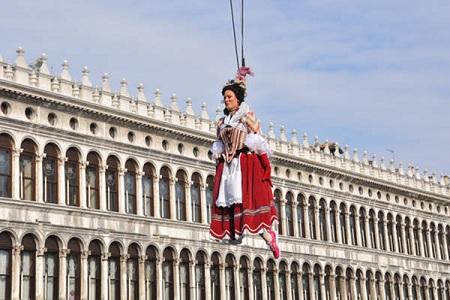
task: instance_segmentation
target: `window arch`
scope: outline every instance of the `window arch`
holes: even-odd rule
[[[182,170],[178,170],[176,174],[176,181],[175,185],[176,197],[176,214],[177,220],[181,220],[186,221],[186,194],[187,178],[186,173]]]
[[[421,277],[420,282],[420,295],[421,299],[425,299],[429,298],[427,296],[427,282],[425,278],[423,277]]]
[[[129,300],[139,300],[139,246],[136,244],[131,244],[128,248],[127,271],[127,296]]]
[[[143,168],[142,183],[142,194],[143,212],[145,216],[155,216],[154,209],[154,192],[153,188],[154,180],[154,168],[150,163],[146,163]]]
[[[170,185],[171,175],[170,171],[168,167],[165,166],[160,169],[159,189],[160,213],[161,217],[164,218],[170,218]]]
[[[270,300],[275,300],[275,292],[276,294],[275,287],[275,271],[276,267],[275,266],[275,262],[271,259],[269,259],[267,263],[266,280],[266,284],[267,292],[266,290],[267,299]]]
[[[339,208],[339,217],[340,227],[341,241],[343,244],[347,244],[348,243],[346,217],[346,207],[344,203],[341,203]]]
[[[412,278],[412,299],[414,300],[418,300],[419,298],[419,286],[417,278],[414,275]]]
[[[253,283],[253,287],[254,299],[262,299],[263,295],[262,286],[262,272],[263,264],[261,260],[262,259],[256,258],[253,263],[253,271],[252,275]]]
[[[12,152],[14,148],[14,144],[13,139],[8,135],[3,132],[0,136],[0,197],[7,197],[12,198]]]
[[[393,299],[400,299],[400,294],[401,278],[399,274],[395,274],[394,279],[394,292]]]
[[[319,210],[319,231],[320,237],[319,235],[320,240],[326,241],[328,240],[327,223],[326,219],[327,207],[325,199],[320,199]]]
[[[98,154],[94,152],[90,152],[87,157],[88,164],[86,167],[86,195],[87,207],[95,209],[100,209],[100,197],[99,176],[100,164],[101,160]]]
[[[337,267],[335,273],[335,282],[336,298],[339,299],[346,299],[345,294],[345,280],[344,276],[343,271],[340,267]]]
[[[430,226],[430,230],[429,232],[431,244],[431,255],[429,255],[433,258],[437,258],[437,250],[438,252],[436,241],[436,227],[434,223],[431,223]]]
[[[363,282],[364,276],[362,271],[361,270],[357,270],[356,273],[356,279],[355,283],[356,287],[356,292],[355,299],[362,299],[363,295],[363,292],[362,292],[365,288],[365,286],[363,286]]]
[[[390,214],[387,214],[387,230],[389,251],[395,252],[393,251],[397,250],[395,249],[394,230],[395,230],[394,227],[395,226],[392,214],[388,213]]]
[[[350,233],[350,237],[351,245],[357,245],[357,239],[356,224],[357,220],[356,209],[354,206],[351,206],[350,209],[349,219]]]
[[[367,238],[366,225],[365,227],[366,217],[367,219],[366,211],[362,206],[359,211],[359,216],[358,220],[359,224],[359,231],[360,236],[361,246],[366,247],[368,247]]]
[[[36,201],[36,164],[37,146],[32,140],[27,139],[22,142],[21,147],[23,150],[20,154],[20,199]]]
[[[449,259],[450,261],[450,226],[446,226],[445,235],[446,242],[447,246],[447,249],[443,250],[446,251],[447,255],[447,259]]]
[[[59,263],[60,243],[59,239],[53,236],[51,236],[46,239],[45,244],[46,251],[44,257],[44,274],[43,279],[44,285],[44,289],[46,292],[45,299],[58,299],[59,275]]]
[[[205,192],[206,196],[206,200],[207,222],[210,223],[211,219],[211,212],[213,200],[213,195],[214,181],[214,177],[211,175],[207,177],[206,184],[206,190]]]
[[[12,266],[12,245],[13,245],[11,237],[8,232],[2,232],[0,235],[0,299],[10,299],[11,292]]]
[[[288,271],[288,268],[286,262],[282,261],[279,266],[279,273],[278,277],[279,283],[279,296],[280,300],[287,300],[288,296],[288,292],[286,278],[287,277],[286,275]]]
[[[404,238],[402,228],[403,225],[404,227],[401,216],[397,215],[395,225],[397,243],[397,251],[400,253],[405,253],[405,250],[403,246],[403,242]]]
[[[303,237],[304,238],[306,237],[305,228],[304,208],[305,202],[305,198],[303,194],[298,194],[297,199],[297,207],[296,211],[297,215],[297,222],[296,227],[297,225],[299,237]]]
[[[317,227],[315,215],[317,207],[316,206],[316,201],[314,197],[310,196],[309,198],[308,205],[308,214],[309,228],[310,238],[315,239],[317,239],[316,228]]]
[[[429,249],[429,245],[427,237],[428,226],[425,220],[424,222],[423,220],[422,225],[422,232],[421,230],[422,237],[422,241],[424,253],[425,258],[426,257],[430,257]]]
[[[174,297],[174,266],[175,254],[173,249],[171,248],[166,248],[163,253],[162,273],[163,281],[163,298],[166,299],[173,299]]]
[[[373,274],[369,269],[366,273],[366,285],[365,283],[366,295],[367,299],[372,299],[375,297],[376,293],[376,291],[371,287],[373,286],[372,283],[374,282],[374,278]]]
[[[118,212],[118,172],[120,165],[119,161],[117,157],[110,155],[107,160],[107,165],[108,167],[105,173],[106,182],[107,202],[107,210],[112,211]]]
[[[385,240],[386,233],[385,230],[385,222],[383,212],[380,211],[378,214],[378,233],[379,239],[378,237],[379,245],[380,245],[379,249],[383,250],[387,250]]]
[[[354,277],[354,274],[352,269],[351,268],[347,268],[346,270],[345,277],[345,294],[347,295],[347,299],[353,299],[352,286],[352,281]]]
[[[44,156],[42,169],[43,189],[43,198],[45,202],[50,203],[58,203],[58,159],[60,155],[58,147],[54,143],[50,143],[45,146],[44,151]]]
[[[235,259],[231,254],[226,255],[225,264],[225,289],[226,299],[234,300],[235,298],[235,288],[236,288],[234,284],[234,271],[236,266]]]
[[[101,266],[102,248],[101,243],[97,240],[92,240],[89,245],[88,270],[88,299],[97,299],[101,298]]]
[[[147,257],[145,263],[145,294],[146,300],[156,299],[157,295],[157,267],[158,253],[157,249],[153,246],[149,246],[146,251],[146,255]]]
[[[434,290],[436,289],[435,286],[434,281],[433,279],[429,279],[428,288],[428,297],[429,295],[428,299],[431,300],[436,300],[434,296]]]
[[[281,234],[283,231],[283,224],[282,224],[284,220],[282,220],[281,207],[282,196],[282,192],[278,189],[277,188],[274,192],[274,200],[277,212],[278,220],[279,220],[278,225],[278,232]]]
[[[409,298],[413,296],[411,294],[410,296],[409,288],[408,288],[410,283],[407,275],[404,275],[403,278],[403,295],[404,299],[411,299]]]
[[[121,267],[120,263],[121,253],[121,248],[118,242],[113,242],[109,247],[109,253],[110,255],[108,259],[108,289],[111,298],[116,299],[120,299],[121,288],[120,281]]]
[[[384,284],[385,300],[393,300],[393,296],[391,292],[392,279],[390,274],[388,273],[386,273],[384,277]]]
[[[413,245],[412,240],[411,232],[412,232],[411,222],[409,218],[407,216],[405,219],[405,237],[406,253],[408,254],[412,254]]]
[[[34,299],[36,283],[36,241],[35,237],[31,234],[26,234],[22,240],[23,249],[21,252],[21,261],[20,276],[21,280],[20,299]]]
[[[321,269],[320,265],[316,264],[314,267],[313,280],[314,288],[313,286],[312,291],[314,291],[314,294],[313,299],[322,299],[323,295],[321,293],[321,284],[322,286],[323,282],[321,282]]]
[[[190,274],[190,270],[189,265],[190,267],[191,256],[190,252],[186,249],[183,249],[180,253],[179,273],[180,283],[179,281],[180,287],[180,298],[183,299],[189,299],[190,297],[190,280],[191,282]]]
[[[285,216],[286,214],[286,235],[289,236],[294,236],[294,232],[293,215],[293,207],[294,197],[292,193],[290,192],[289,191],[286,195]]]
[[[191,201],[192,221],[195,222],[200,223],[202,222],[201,209],[201,193],[202,179],[200,174],[198,173],[194,173],[191,177],[191,184],[190,189]]]
[[[220,274],[220,256],[216,251],[214,254],[213,252],[211,259],[210,273],[210,277],[211,283],[210,281],[211,287],[211,299],[220,299],[220,279],[221,281]]]
[[[439,223],[438,230],[438,249],[441,259],[444,260],[445,258],[444,241],[445,236],[444,233],[443,226],[440,224]]]
[[[331,266],[327,265],[326,267],[325,265],[324,285],[325,289],[325,295],[324,300],[331,300],[331,292],[332,294],[331,288],[333,285],[332,281],[336,280],[334,279],[333,270]]]
[[[249,273],[249,265],[248,258],[244,256],[241,256],[239,263],[239,281],[240,285],[239,287],[240,299],[245,300],[249,300],[249,283],[248,279]]]
[[[445,298],[445,291],[444,286],[442,280],[439,279],[437,285],[437,300],[444,300]]]
[[[291,265],[291,271],[290,275],[291,285],[291,291],[287,291],[291,293],[291,299],[294,300],[300,300],[299,286],[298,282],[300,269],[297,263],[295,262],[294,261]]]
[[[375,211],[371,210],[369,212],[369,234],[370,238],[371,246],[373,249],[377,249],[377,245],[378,246],[376,241],[377,229],[377,223]]]
[[[136,181],[137,163],[131,159],[127,159],[125,166],[126,171],[124,175],[124,190],[125,212],[129,214],[136,214],[137,209],[136,206]]]
[[[206,255],[203,251],[199,251],[196,255],[195,270],[195,295],[194,299],[205,300],[206,300],[205,274],[206,256]]]
[[[337,217],[338,213],[336,202],[332,201],[330,203],[330,213],[329,211],[330,217],[331,237],[331,239],[332,241],[337,243],[338,241],[338,235],[337,220],[336,215]]]
[[[80,206],[79,189],[79,170],[80,154],[77,149],[72,147],[66,153],[67,160],[65,163],[65,170],[66,198],[67,204],[71,206]]]
[[[81,275],[80,269],[81,263],[81,242],[77,238],[73,238],[69,241],[68,246],[69,252],[67,256],[66,283],[67,281],[67,298],[80,299],[80,293],[81,283],[80,279]]]
[[[413,226],[413,232],[414,242],[415,252],[417,256],[421,256],[422,255],[421,251],[420,242],[419,238],[421,233],[420,231],[420,227],[419,222],[417,219],[414,219]]]
[[[383,296],[382,290],[383,280],[384,282],[381,272],[379,272],[379,271],[375,273],[375,291],[376,299],[381,299]]]

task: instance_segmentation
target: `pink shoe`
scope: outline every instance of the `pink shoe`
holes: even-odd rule
[[[268,244],[273,253],[275,259],[278,259],[280,256],[280,250],[277,241],[277,233],[273,230],[271,228],[269,232],[272,238],[271,242],[269,243]]]

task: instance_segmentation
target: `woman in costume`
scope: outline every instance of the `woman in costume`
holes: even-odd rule
[[[258,234],[264,239],[276,258],[281,254],[277,242],[277,234],[272,228],[278,221],[276,210],[273,200],[271,177],[271,168],[269,160],[270,148],[266,140],[261,136],[260,126],[250,108],[244,101],[246,94],[246,85],[245,78],[247,74],[253,75],[248,68],[243,67],[238,70],[237,79],[228,81],[222,90],[225,105],[224,116],[217,123],[217,138],[212,147],[213,156],[217,159],[216,173],[214,182],[212,214],[210,228],[210,235],[215,239],[228,239],[240,241],[245,234],[254,235]]]

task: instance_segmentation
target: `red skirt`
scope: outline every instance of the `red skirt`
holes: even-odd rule
[[[218,196],[222,173],[224,166],[224,160],[220,161],[216,168],[216,173],[214,182],[212,212],[210,227],[210,234],[213,239],[238,239],[245,234],[257,234],[261,233],[263,228],[267,230],[271,228],[274,222],[278,222],[277,211],[273,199],[270,177],[270,164],[265,154],[263,155],[241,153],[240,158],[242,177],[242,204],[235,204],[230,207],[216,207],[216,201]]]

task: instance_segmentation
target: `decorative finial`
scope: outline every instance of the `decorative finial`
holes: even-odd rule
[[[87,66],[84,66],[82,72],[82,85],[90,87],[92,86],[92,84],[89,78],[89,70]]]
[[[285,128],[283,124],[280,128],[280,141],[286,142],[287,140],[286,134],[285,132]]]
[[[297,130],[294,128],[291,133],[291,144],[294,145],[298,145]]]
[[[221,113],[222,111],[220,106],[219,105],[216,109],[216,113],[215,120],[216,122],[220,120],[219,119],[221,118]]]
[[[154,104],[157,106],[162,106],[161,97],[161,93],[159,89],[157,88],[154,93],[155,97],[154,100]]]
[[[67,60],[64,60],[62,66],[62,70],[60,75],[61,79],[69,81],[72,81],[71,74],[70,76],[69,69],[69,64]]]
[[[358,162],[359,162],[358,151],[358,149],[356,148],[354,148],[353,153],[353,161]]]
[[[192,101],[190,97],[188,97],[186,101],[186,114],[189,115],[193,116],[195,115],[192,104]]]
[[[120,96],[129,97],[128,87],[128,83],[126,79],[125,78],[122,78],[121,82],[120,80],[120,89],[119,94]]]
[[[38,64],[37,62],[39,73],[43,74],[50,75],[50,73],[47,61],[48,61],[48,58],[46,54],[44,52],[38,60]]]
[[[23,48],[22,47],[18,47],[18,49],[16,51],[17,55],[16,60],[16,66],[26,68],[28,68],[28,65],[25,59],[25,52]]]
[[[307,132],[304,132],[303,135],[303,146],[304,148],[308,148],[310,147],[308,139],[308,135]]]
[[[111,86],[110,88],[109,78],[110,78],[108,73],[104,73],[102,77],[102,90],[107,92],[111,92]]]
[[[137,99],[140,101],[147,101],[147,99],[144,93],[144,87],[143,83],[140,83],[137,88],[138,92]]]
[[[207,110],[207,106],[206,102],[202,102],[201,109],[201,118],[207,120],[209,120],[209,118]]]
[[[177,97],[175,93],[173,93],[171,97],[171,102],[170,109],[173,111],[179,112],[179,108],[177,102]]]
[[[272,123],[270,120],[269,125],[268,137],[272,139],[275,139],[275,134],[274,130],[273,121]]]

